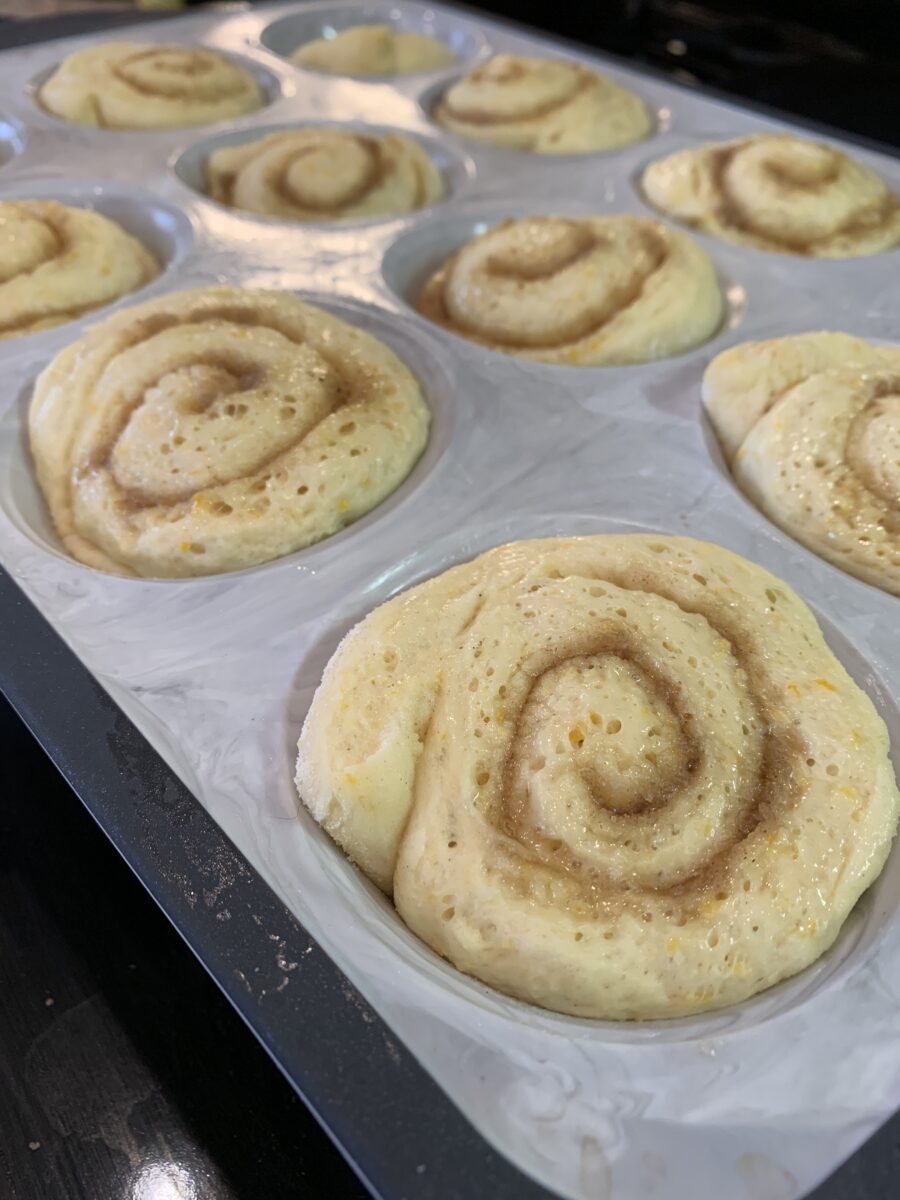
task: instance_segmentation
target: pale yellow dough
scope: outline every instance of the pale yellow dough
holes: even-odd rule
[[[270,134],[250,143],[218,149],[211,154],[207,164],[208,192],[217,200],[236,208],[268,216],[300,221],[362,219],[410,212],[440,200],[446,189],[440,172],[425,150],[413,139],[401,134],[374,135],[334,129],[310,127]]]
[[[92,210],[66,206],[52,200],[0,200],[0,340],[57,326],[110,302],[145,285],[159,274],[160,266],[142,244],[113,221]]]
[[[393,30],[388,24],[354,25],[330,38],[320,38],[300,46],[290,57],[299,66],[339,75],[380,76],[398,75],[438,70],[449,66],[457,60],[448,45],[437,38],[421,34]]]
[[[842,333],[819,332],[739,345],[716,357],[707,370],[703,385],[704,402],[738,485],[772,521],[822,557],[867,582],[900,596],[900,346],[876,346]]]
[[[594,71],[570,61],[521,57],[505,54],[491,58],[450,87],[434,109],[434,118],[443,128],[469,138],[499,146],[545,154],[585,153],[623,147],[646,137],[651,129],[650,115],[640,98]]]
[[[900,202],[875,172],[827,145],[789,134],[766,134],[682,150],[648,166],[641,182],[647,199],[663,213],[720,238],[764,250],[826,258],[839,258],[877,254],[900,244]]]
[[[259,83],[249,71],[216,51],[195,46],[118,42],[90,46],[67,56],[39,91],[40,105],[55,115],[79,124],[112,129],[155,129],[185,127],[215,122],[252,112],[264,106],[265,98]]]
[[[30,411],[30,440],[39,482],[64,546],[76,559],[104,570],[152,577],[204,575],[251,566],[292,552],[335,532],[372,509],[402,482],[421,453],[427,439],[429,413],[416,380],[393,352],[376,338],[287,293],[220,287],[174,293],[112,316],[60,353],[38,378]]]
[[[458,968],[511,995],[560,1012],[599,1018],[662,1018],[733,1004],[805,968],[831,945],[854,904],[883,867],[895,832],[900,804],[883,721],[828,648],[810,611],[783,581],[716,545],[676,537],[632,535],[522,542],[503,546],[403,593],[374,611],[344,639],[326,669],[300,737],[296,781],[301,799],[350,857],[389,895],[409,928]]]
[[[496,350],[544,362],[584,366],[633,364],[663,358],[691,349],[713,335],[721,323],[725,306],[711,260],[690,236],[649,219],[623,215],[588,217],[546,216],[506,220],[465,245],[429,278],[417,302],[422,314],[462,336]]]

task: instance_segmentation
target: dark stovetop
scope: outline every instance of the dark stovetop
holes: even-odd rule
[[[900,73],[900,2],[896,0],[758,0],[751,5],[742,0],[605,0],[600,4],[552,4],[545,0],[488,0],[480,7],[609,50],[670,73],[685,82],[705,85],[900,147],[900,121],[896,118]]]
[[[2,760],[0,819],[0,1200],[364,1200],[366,1193],[297,1098],[11,711],[0,701]],[[899,4],[879,0],[785,0],[781,3],[682,3],[678,0],[611,0],[602,6],[496,0],[483,6],[749,97],[900,145],[897,104]],[[900,1194],[900,1115],[814,1194],[814,1200],[895,1200]],[[0,25],[0,46],[51,35],[52,26],[30,22],[20,26]]]

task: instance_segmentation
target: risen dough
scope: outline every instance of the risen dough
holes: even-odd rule
[[[451,86],[434,109],[435,120],[443,127],[458,134],[490,144],[544,154],[584,153],[616,148],[636,142],[649,134],[651,126],[648,110],[635,95],[601,75],[572,61],[520,57],[504,54],[492,58]]]
[[[388,24],[355,25],[338,33],[332,38],[320,38],[300,46],[291,56],[292,61],[301,66],[333,74],[368,76],[385,76],[437,70],[451,65],[456,58],[447,45],[439,39],[426,35],[393,30]]]
[[[643,174],[643,189],[650,202],[666,214],[723,239],[771,251],[827,258],[871,255],[900,244],[900,203],[877,174],[832,147],[790,134],[765,134],[683,150],[650,165]]]
[[[876,586],[900,596],[900,346],[877,346],[841,333],[814,333],[737,346],[714,359],[704,378],[704,402],[738,484],[771,520],[825,559]]]
[[[400,134],[371,135],[348,131],[313,127],[269,134],[246,144],[218,149],[211,154],[207,166],[209,193],[216,199],[235,208],[290,220],[334,220],[383,216],[413,211],[442,198],[445,188],[440,172],[425,150],[411,138]]]
[[[75,52],[65,59],[39,91],[40,103],[50,112],[75,123],[114,129],[147,129],[184,127],[219,121],[261,109],[266,100],[256,79],[248,70],[215,51],[193,46],[118,42],[98,44]]]
[[[394,353],[374,337],[289,294],[220,287],[174,293],[110,317],[58,355],[38,378],[30,412],[30,438],[38,479],[66,549],[79,560],[110,571],[148,576],[197,576],[245,567],[289,553],[335,532],[378,505],[405,478],[425,445],[430,416],[417,382]]]
[[[375,610],[345,638],[326,669],[300,737],[296,779],[301,798],[334,839],[393,900],[410,928],[463,971],[515,996],[564,1013],[607,1018],[669,1017],[735,1003],[808,966],[830,946],[858,898],[880,872],[890,848],[900,806],[883,721],[828,648],[810,611],[781,579],[711,544],[676,537],[633,535],[522,542],[501,547],[405,592]]]
[[[52,200],[0,200],[0,339],[34,332],[64,323],[141,287],[159,274],[159,265],[142,244],[111,220],[90,210],[66,206]]]
[[[466,244],[430,277],[419,298],[419,309],[430,319],[471,340],[510,354],[548,362],[581,365],[612,365],[644,362],[680,353],[703,342],[715,332],[722,320],[723,300],[711,260],[690,237],[653,220],[628,216],[548,217],[507,220]]]

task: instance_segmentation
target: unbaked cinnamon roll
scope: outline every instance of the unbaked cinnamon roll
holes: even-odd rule
[[[703,387],[705,405],[738,485],[772,521],[822,557],[867,582],[900,596],[900,347],[874,345],[843,333],[812,333],[741,345],[720,354],[706,371]]]
[[[78,560],[111,572],[160,577],[203,575],[255,565],[294,551],[333,533],[369,511],[401,484],[425,446],[430,416],[417,381],[393,352],[378,339],[289,294],[218,286],[171,294],[112,316],[58,355],[38,378],[29,415],[30,442],[38,479],[64,547]]]
[[[112,220],[88,209],[65,206],[53,200],[0,200],[0,339],[43,330],[76,318],[147,284],[159,274],[160,266],[144,246]]]
[[[401,134],[372,135],[336,129],[311,127],[269,134],[258,140],[213,151],[207,164],[208,191],[213,198],[232,207],[272,217],[298,221],[362,219],[410,212],[440,200],[446,191],[442,175],[426,151],[413,139]]]
[[[567,217],[548,216],[506,220],[465,245],[430,277],[418,299],[419,310],[431,320],[472,341],[503,352],[545,362],[575,365],[620,365],[649,361],[684,352],[711,337],[722,322],[724,303],[711,260],[689,236],[651,220],[627,216]]]
[[[154,129],[184,127],[219,121],[256,111],[266,102],[259,83],[249,71],[216,51],[192,46],[119,42],[98,44],[75,52],[66,58],[39,91],[39,101],[46,110],[71,122],[111,129]]]
[[[672,1017],[735,1003],[805,968],[831,945],[856,901],[882,870],[897,824],[900,799],[888,755],[887,731],[872,704],[831,653],[809,609],[783,581],[726,550],[682,537],[632,535],[527,541],[503,546],[409,590],[376,609],[344,639],[327,667],[300,736],[296,780],[302,801],[347,854],[392,898],[407,926],[458,968],[511,995],[566,1014],[620,1019]]]
[[[876,173],[832,147],[790,134],[764,134],[724,143],[712,143],[681,151],[650,165],[643,174],[642,187],[649,202],[669,216],[723,239],[764,250],[825,258],[838,258],[875,254],[900,244],[900,202]]]
[[[529,58],[503,54],[492,58],[451,86],[436,106],[433,115],[438,124],[455,133],[489,144],[544,154],[584,153],[616,148],[636,142],[650,133],[651,123],[647,108],[635,95],[601,75],[572,61]]]
[[[448,45],[435,37],[397,30],[386,24],[353,25],[329,38],[319,38],[300,46],[290,57],[293,62],[300,66],[338,75],[379,76],[398,75],[438,70],[450,66],[456,59]]]

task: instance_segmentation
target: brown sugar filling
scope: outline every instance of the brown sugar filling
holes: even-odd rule
[[[573,317],[561,332],[538,340],[518,340],[513,337],[501,337],[471,325],[460,325],[446,308],[445,292],[465,247],[451,258],[430,277],[419,296],[417,307],[420,313],[434,322],[480,344],[521,350],[532,349],[557,349],[583,339],[597,332],[639,299],[647,282],[662,266],[668,256],[668,248],[663,237],[653,228],[643,228],[637,233],[650,262],[645,272],[637,272],[619,289],[605,297],[602,307]],[[522,261],[515,263],[505,260],[488,259],[486,276],[521,280],[523,284],[551,278],[570,267],[600,244],[604,236],[572,223],[579,233],[572,250],[545,268]],[[508,227],[512,222],[506,221],[497,226],[498,230]]]
[[[763,239],[773,246],[801,256],[813,256],[818,246],[839,238],[872,233],[885,226],[894,218],[900,203],[896,196],[888,193],[880,205],[866,209],[823,238],[804,238],[778,234],[757,228],[754,222],[754,214],[729,188],[727,177],[728,167],[744,146],[739,145],[720,148],[710,153],[710,171],[719,196],[716,212],[716,220],[725,227]],[[812,176],[801,171],[793,171],[784,164],[766,164],[766,173],[787,191],[802,191],[808,194],[822,192],[838,178],[840,171],[840,161],[835,157],[827,170]]]
[[[264,326],[273,329],[297,345],[303,345],[303,335],[266,315],[235,305],[223,305],[217,308],[202,310],[179,319],[162,312],[136,322],[133,332],[119,349],[121,353],[170,328],[218,320],[251,328]],[[301,434],[297,441],[303,440],[328,416],[350,402],[364,403],[378,388],[378,378],[363,380],[355,387],[339,363],[318,346],[317,351],[329,367],[332,403],[328,412]],[[111,464],[111,456],[133,413],[143,401],[145,393],[141,393],[120,417],[104,442],[95,448],[89,460],[81,465],[72,481],[73,485],[97,470],[105,470],[115,479]],[[262,368],[242,367],[221,353],[207,355],[193,362],[219,369],[234,382],[228,389],[228,395],[239,396],[242,392],[259,386],[264,379]],[[170,492],[164,501],[149,491],[123,488],[116,480],[118,497],[124,511],[134,513],[163,506],[170,508],[192,499],[198,489],[191,487],[174,496]],[[290,450],[283,447],[259,461],[247,475],[249,479],[263,471]],[[222,395],[222,390],[197,397],[197,411],[203,411]],[[145,392],[160,383],[160,377],[148,383]],[[220,486],[234,481],[221,479],[211,486]]]
[[[439,102],[436,112],[437,117],[447,116],[455,120],[482,127],[519,122],[537,121],[550,115],[569,104],[582,93],[592,87],[594,83],[593,75],[583,70],[574,78],[572,87],[563,95],[552,100],[530,106],[525,106],[512,113],[507,113],[502,115],[479,108],[457,107],[446,97]],[[504,82],[495,78],[494,82]]]
[[[504,718],[512,728],[496,791],[483,801],[482,814],[497,832],[488,870],[514,893],[540,904],[561,905],[573,913],[613,920],[627,912],[649,921],[656,912],[680,925],[696,917],[707,903],[726,899],[740,878],[740,861],[765,853],[767,834],[783,827],[805,791],[804,773],[796,768],[810,753],[800,732],[786,721],[770,719],[778,709],[778,697],[766,674],[764,656],[751,635],[713,604],[680,604],[670,588],[647,572],[628,569],[599,577],[627,590],[652,592],[677,605],[682,611],[702,616],[714,633],[728,642],[756,714],[753,724],[761,741],[758,768],[742,785],[733,802],[740,807],[727,845],[712,845],[673,882],[627,887],[613,882],[594,864],[585,863],[561,841],[534,828],[528,816],[528,796],[515,782],[517,751],[521,757],[521,723],[533,691],[547,672],[592,658],[611,656],[636,666],[652,694],[675,715],[683,750],[672,774],[644,802],[616,815],[616,820],[642,829],[657,819],[664,824],[667,807],[691,785],[704,760],[704,748],[691,726],[690,697],[654,663],[649,653],[627,631],[606,621],[565,649],[558,660],[535,676],[513,711]],[[586,781],[596,804],[609,810],[603,794]]]
[[[391,164],[385,159],[378,141],[357,135],[353,140],[364,153],[366,162],[364,169],[356,181],[349,183],[338,202],[317,201],[315,197],[309,197],[292,189],[287,180],[287,173],[295,163],[318,152],[320,146],[312,145],[299,149],[290,163],[280,169],[269,181],[278,195],[288,204],[294,204],[324,214],[339,212],[358,203],[371,191],[382,184]]]
[[[203,81],[203,76],[209,76],[219,65],[232,66],[226,59],[218,60],[210,56],[189,50],[153,49],[137,53],[112,68],[113,75],[136,92],[149,97],[178,100],[213,101],[238,94],[244,90],[247,82],[235,72],[216,80],[214,88],[209,86],[210,80]],[[150,82],[133,72],[134,65],[156,59],[162,64],[161,68],[168,77]],[[182,75],[183,83],[173,79],[174,75]],[[199,90],[196,85],[198,81],[202,81]]]
[[[900,518],[900,494],[888,486],[871,465],[862,451],[862,444],[869,422],[885,412],[885,401],[891,398],[896,404],[900,404],[900,379],[879,377],[873,380],[860,380],[861,385],[867,388],[869,394],[866,406],[851,419],[846,439],[844,457],[858,483],[872,495],[876,504],[887,506],[890,511],[885,521],[895,525]]]
[[[73,320],[97,308],[104,301],[53,308],[52,311],[26,312],[15,318],[0,322],[0,336],[24,333],[36,327]],[[54,220],[52,216],[44,214],[38,215],[29,209],[29,217],[42,223],[52,235],[54,242],[53,251],[33,267],[18,272],[13,276],[8,276],[3,282],[29,274],[49,263],[64,257],[71,248],[71,242],[63,225]]]

